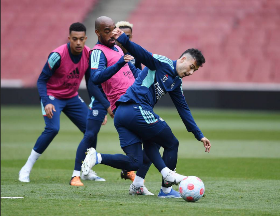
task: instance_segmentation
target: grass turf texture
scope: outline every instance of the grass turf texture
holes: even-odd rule
[[[31,183],[22,183],[18,181],[18,172],[25,162],[36,140],[44,128],[44,123],[40,113],[40,107],[1,107],[1,197],[16,196],[23,196],[25,199],[1,199],[1,215],[280,215],[280,143],[280,113],[238,111],[192,110],[193,116],[206,137],[210,139],[212,146],[211,153],[205,153],[201,142],[196,141],[192,133],[188,134],[175,109],[156,109],[157,113],[170,125],[174,133],[180,142],[177,172],[181,174],[199,176],[204,182],[206,190],[205,197],[195,203],[188,203],[181,199],[160,199],[155,196],[131,196],[127,194],[131,182],[120,179],[120,171],[103,165],[98,165],[94,169],[100,176],[105,178],[107,182],[98,182],[84,181],[85,187],[73,187],[68,184],[72,174],[76,149],[83,136],[63,113],[61,117],[61,130],[48,148],[34,166],[30,176]],[[122,153],[118,140],[118,136],[113,125],[113,121],[109,119],[107,125],[103,126],[99,134],[97,150],[103,153]],[[157,195],[160,188],[161,176],[153,165],[146,177],[145,184],[149,190]],[[179,186],[173,186],[177,191]]]

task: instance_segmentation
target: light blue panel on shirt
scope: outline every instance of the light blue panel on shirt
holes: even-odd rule
[[[141,85],[142,86],[149,88],[154,82],[155,74],[155,72],[157,71],[148,69],[148,73],[144,80],[143,81]]]
[[[173,62],[173,61],[166,57],[161,55],[153,54],[153,57],[161,62],[162,62],[166,63],[170,65],[172,69],[174,69]]]
[[[60,55],[58,53],[54,52],[55,53],[52,53],[48,59],[48,63],[51,69],[53,69],[54,65],[60,60]]]
[[[45,117],[46,113],[41,99],[41,103],[42,115],[44,115]]]
[[[91,69],[96,69],[98,68],[101,54],[101,50],[93,50],[91,56]]]

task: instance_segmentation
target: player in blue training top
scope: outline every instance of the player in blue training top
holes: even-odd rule
[[[69,43],[63,45],[55,49],[51,52],[39,77],[37,83],[38,90],[41,100],[42,112],[45,122],[45,128],[44,130],[37,140],[26,163],[19,172],[19,181],[24,182],[30,182],[30,173],[36,161],[46,149],[59,131],[60,127],[60,116],[62,111],[83,133],[86,131],[86,117],[88,110],[87,106],[78,94],[78,89],[85,73],[90,73],[89,62],[89,47],[85,46],[86,38],[86,27],[81,23],[76,22],[69,27]],[[104,106],[109,106],[98,88],[93,87],[91,90]]]
[[[193,74],[206,61],[200,51],[196,49],[189,49],[184,52],[178,60],[173,61],[164,56],[158,55],[153,55],[138,45],[130,41],[120,29],[116,28],[114,31],[114,38],[123,45],[125,49],[146,66],[138,76],[134,83],[118,101],[118,106],[115,113],[114,122],[116,128],[119,134],[120,144],[126,155],[114,155],[97,153],[93,148],[89,149],[81,169],[86,173],[93,166],[100,163],[116,168],[130,170],[137,170],[142,164],[142,141],[146,153],[149,158],[162,175],[163,181],[163,186],[168,186],[180,183],[185,176],[178,174],[172,170],[176,169],[178,148],[179,143],[166,122],[162,119],[153,111],[153,107],[164,94],[168,92],[180,116],[188,131],[193,133],[196,139],[202,142],[205,148],[205,152],[210,152],[211,144],[209,140],[204,136],[196,124],[192,116],[182,91],[182,78]],[[136,191],[141,195],[144,187],[131,184],[130,191]],[[161,188],[158,197],[167,197],[172,188],[166,187],[164,192]],[[163,156],[160,155],[157,145],[158,144],[164,148]],[[145,176],[143,174],[143,185]]]
[[[106,124],[107,120],[107,112],[109,108],[111,112],[110,104],[106,97],[101,85],[98,86],[107,102],[105,107],[104,103],[100,103],[95,96],[96,91],[88,92],[91,98],[90,109],[87,116],[87,128],[84,136],[77,149],[74,170],[70,181],[70,185],[75,186],[83,186],[81,180],[105,181],[105,179],[101,178],[95,174],[95,172],[91,170],[87,175],[80,173],[81,169],[82,162],[85,157],[85,153],[88,148],[92,147],[96,149],[97,143],[97,137],[101,127],[101,124]],[[95,71],[101,71],[105,73],[109,73],[108,70],[117,72],[119,70],[119,66],[115,65],[111,67],[108,66],[106,57],[104,53],[98,49],[93,49],[91,55],[98,59],[98,68],[90,70]],[[110,44],[112,40],[107,41],[106,38],[107,36],[103,25],[97,25],[100,36],[98,40],[97,44],[101,44],[106,46],[115,51],[118,52],[118,49]],[[125,33],[130,40],[132,39],[132,29],[133,25],[126,21],[121,21],[115,25],[119,27],[125,31]],[[135,177],[134,171],[128,172],[124,170],[120,173],[122,178],[129,179],[133,181]],[[97,87],[93,83],[88,81],[90,76],[90,72],[86,73],[87,89],[89,90],[93,87]],[[131,64],[135,64],[136,67],[141,69],[141,63],[133,60],[128,63]],[[121,47],[125,54],[128,54],[126,50],[122,47]],[[126,62],[124,60],[122,64]],[[124,58],[129,58],[125,56]],[[113,115],[110,116],[113,117]]]

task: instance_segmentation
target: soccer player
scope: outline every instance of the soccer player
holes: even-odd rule
[[[87,39],[86,32],[86,27],[81,23],[77,22],[72,24],[69,28],[69,42],[55,49],[51,52],[45,65],[38,79],[37,84],[38,90],[41,100],[42,113],[45,123],[45,128],[44,130],[37,140],[26,163],[19,172],[19,181],[24,182],[30,182],[30,173],[36,161],[46,149],[59,131],[60,127],[60,115],[63,111],[67,117],[78,127],[80,131],[84,133],[86,129],[86,117],[88,110],[87,106],[78,94],[78,89],[84,75],[89,69],[89,48],[85,44]],[[106,103],[100,91],[95,94],[104,105]],[[99,91],[97,87],[96,89],[92,89],[92,91]]]
[[[209,140],[204,136],[196,124],[189,109],[182,91],[182,78],[193,74],[205,61],[204,57],[200,51],[196,49],[187,49],[177,60],[173,61],[164,56],[154,54],[153,55],[138,45],[130,41],[124,33],[120,29],[116,28],[113,32],[115,39],[124,46],[125,49],[146,66],[138,76],[134,83],[118,101],[114,119],[115,126],[119,134],[120,144],[126,155],[114,155],[97,153],[94,148],[89,149],[86,157],[82,166],[82,170],[86,173],[96,164],[104,164],[115,168],[131,170],[136,170],[142,166],[142,141],[146,154],[161,174],[163,179],[162,187],[157,197],[165,198],[172,191],[171,185],[179,183],[186,177],[173,171],[176,167],[179,142],[165,121],[161,118],[153,111],[153,107],[164,94],[169,93],[174,104],[180,116],[188,131],[193,133],[196,139],[202,142],[206,152],[210,152],[211,144]],[[143,190],[144,180],[145,176],[142,176],[142,186],[137,186],[132,183],[129,189],[141,194]],[[156,143],[164,148],[163,156],[161,157]]]
[[[133,24],[132,24],[127,21],[120,21],[116,23],[116,27],[121,29],[127,36],[130,39],[128,40],[132,40],[133,36],[132,32],[133,26]],[[121,178],[127,180],[125,179],[129,179],[132,181],[134,181],[135,177],[136,176],[134,171],[121,170]],[[142,70],[141,61],[140,63],[137,59],[133,59],[129,62],[131,63],[137,68],[141,70]],[[116,43],[122,50],[124,54],[129,54],[125,48],[119,43],[116,40]]]
[[[113,112],[115,108],[115,102],[124,94],[128,87],[132,85],[137,75],[132,73],[127,62],[134,59],[132,56],[124,54],[121,48],[115,45],[115,41],[112,36],[112,32],[115,28],[115,24],[111,18],[104,16],[100,16],[95,22],[95,31],[98,37],[98,41],[92,51],[90,56],[91,72],[91,76],[97,76],[99,80],[102,87],[101,87],[109,101]],[[99,105],[99,102],[93,96],[90,106],[92,110],[89,114],[87,128],[85,135],[77,150],[74,170],[70,181],[70,185],[77,186],[84,186],[80,179],[80,173],[82,161],[84,160],[86,150],[90,147],[89,144],[90,140],[95,140],[100,129],[100,127],[106,113],[103,106]],[[149,169],[151,163],[146,156],[144,163],[146,166],[142,169]],[[126,178],[134,179],[136,174],[129,175],[129,172],[123,172],[122,175],[128,174]],[[81,177],[84,181],[93,172],[90,170],[88,175],[82,175]],[[144,186],[145,194],[152,194],[147,190]],[[106,76],[106,74],[114,74],[114,76]],[[93,85],[92,83],[88,82],[88,86]],[[98,76],[99,73],[105,76]]]

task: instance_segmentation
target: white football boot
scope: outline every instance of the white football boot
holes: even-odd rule
[[[106,181],[105,179],[98,176],[97,176],[96,172],[95,172],[92,170],[90,170],[88,174],[89,175],[84,175],[83,171],[81,177],[82,180],[86,180],[99,181]]]
[[[149,191],[148,190],[145,186],[136,187],[133,183],[130,185],[129,192],[129,194],[132,195],[155,195]]]
[[[95,149],[93,148],[89,148],[88,150],[87,148],[86,156],[83,162],[81,167],[83,175],[88,175],[90,171],[94,165],[98,164],[97,157],[97,153]]]
[[[183,179],[187,177],[188,176],[184,176],[179,174],[174,171],[170,171],[164,179],[163,177],[164,183],[167,187],[169,187],[175,184],[178,185]]]

